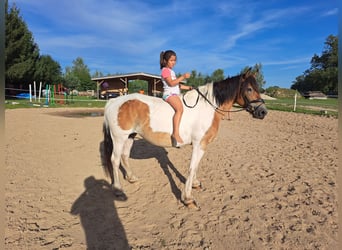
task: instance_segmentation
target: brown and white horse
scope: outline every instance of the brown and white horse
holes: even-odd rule
[[[254,74],[247,72],[247,73],[228,78],[218,82],[208,83],[193,90],[189,91],[181,97],[183,99],[184,109],[180,125],[180,135],[186,144],[192,144],[193,149],[191,158],[189,175],[185,184],[185,188],[182,193],[182,202],[188,206],[197,207],[191,193],[193,187],[201,187],[196,175],[199,163],[208,145],[216,137],[223,112],[228,112],[235,102],[238,104],[255,118],[263,119],[267,113],[267,110],[263,100],[260,96],[257,83]],[[119,174],[120,162],[125,170],[126,174],[125,178],[130,182],[137,181],[129,165],[128,161],[135,136],[138,134],[147,141],[155,145],[165,147],[171,147],[172,119],[174,112],[171,106],[160,98],[135,93],[119,97],[109,100],[105,107],[103,131],[104,131],[104,149],[108,159],[105,170],[107,174],[111,177],[111,183],[114,190],[119,190],[118,195],[123,194]]]

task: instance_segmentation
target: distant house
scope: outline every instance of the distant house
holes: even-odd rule
[[[308,91],[303,93],[302,92],[302,96],[306,98],[307,99],[327,99],[327,96],[325,94],[320,91]]]

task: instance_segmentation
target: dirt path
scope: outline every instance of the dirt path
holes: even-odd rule
[[[203,190],[193,192],[202,210],[195,211],[185,208],[179,200],[187,173],[190,160],[191,145],[180,149],[155,147],[142,140],[135,140],[131,163],[136,174],[140,179],[136,184],[123,183],[128,201],[117,201],[109,188],[108,180],[104,175],[101,161],[102,123],[103,117],[68,117],[55,115],[56,112],[71,112],[64,109],[18,109],[5,111],[6,127],[5,162],[7,177],[5,188],[6,220],[5,240],[7,249],[121,249],[228,249],[272,249],[337,249],[337,189],[336,185],[337,163],[337,119],[307,115],[272,111],[264,120],[254,120],[246,113],[234,113],[229,121],[222,121],[218,138],[211,144],[201,162],[198,176],[203,185]]]

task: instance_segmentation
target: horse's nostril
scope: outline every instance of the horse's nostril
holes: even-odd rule
[[[263,110],[261,113],[262,118],[264,118],[267,114],[267,110]]]
[[[262,119],[267,115],[267,110],[263,109],[258,110],[255,114],[255,117]]]

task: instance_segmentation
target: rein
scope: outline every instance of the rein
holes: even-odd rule
[[[201,92],[200,92],[198,88],[195,88],[198,94],[195,104],[192,106],[188,105],[185,100],[184,97],[185,96],[184,94],[182,99],[185,106],[189,108],[195,108],[193,107],[197,106],[199,100],[199,96],[201,96],[213,107],[215,111],[223,115],[224,113],[228,113],[239,112],[245,110],[247,110],[247,107],[241,107],[240,109],[231,111],[232,110],[225,110],[221,109],[215,105]],[[256,102],[259,100],[254,100],[256,101],[248,102],[249,103]],[[258,106],[259,107],[261,104]]]
[[[188,105],[185,100],[184,97],[186,95],[183,95],[182,100],[185,106],[189,108],[193,108],[197,105],[199,100],[199,96],[202,96],[214,109],[214,110],[222,115],[224,115],[224,113],[230,113],[239,112],[245,110],[251,113],[252,113],[258,109],[261,105],[265,103],[263,99],[262,98],[250,101],[245,97],[244,96],[245,105],[246,103],[245,107],[241,107],[240,109],[236,110],[225,110],[221,109],[215,105],[197,88],[195,88],[198,94],[195,104],[192,106]],[[258,103],[259,101],[260,103],[258,106],[254,107],[250,104],[254,103]]]

